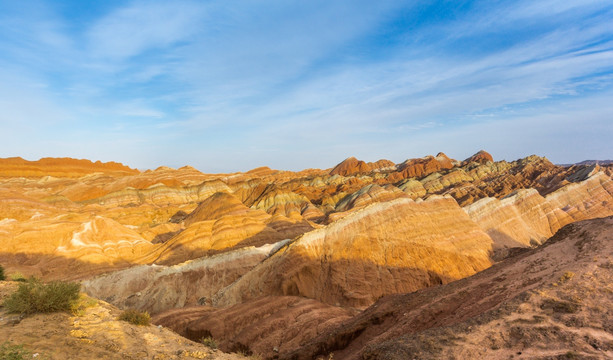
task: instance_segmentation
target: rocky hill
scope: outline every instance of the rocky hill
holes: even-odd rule
[[[0,161],[0,262],[9,274],[19,272],[48,279],[81,280],[85,292],[120,307],[147,310],[185,336],[213,335],[229,351],[242,350],[271,357],[288,355],[305,345],[306,341],[339,329],[356,316],[365,316],[382,299],[426,289],[438,289],[500,265],[496,263],[524,248],[536,248],[569,223],[613,215],[613,173],[608,166],[592,165],[556,166],[545,158],[534,155],[511,162],[495,160],[484,150],[460,162],[443,154],[409,159],[397,164],[385,159],[370,163],[350,157],[331,169],[312,169],[296,172],[259,168],[243,173],[204,174],[189,166],[176,169],[164,167],[141,172],[117,163],[93,163],[86,160],[46,159],[34,162],[13,158]],[[319,342],[320,349],[294,353],[312,354],[334,348],[354,357],[353,349]],[[260,333],[259,318],[271,335]],[[226,329],[209,324],[233,323]],[[272,331],[282,323],[287,332]],[[367,356],[362,347],[357,356]],[[370,345],[383,343],[379,337]]]
[[[271,358],[292,359],[338,358],[343,359],[459,359],[473,358],[502,359],[517,357],[523,359],[610,358],[613,354],[613,315],[610,305],[613,301],[613,217],[569,224],[538,248],[515,251],[505,260],[481,272],[461,280],[406,294],[385,296],[362,312],[350,317],[338,308],[326,309],[323,304],[312,304],[304,316],[311,325],[288,322],[281,333],[271,331],[273,321],[287,321],[296,317],[288,310],[285,318],[282,301],[302,301],[282,298],[265,298],[218,310],[207,307],[173,310],[157,316],[156,321],[179,330],[188,337],[195,338],[204,334],[211,334],[220,340],[224,349],[234,349],[240,344],[249,344],[249,348]],[[269,306],[278,310],[273,315],[262,315]],[[228,321],[228,326],[219,326],[224,321]],[[254,317],[261,320],[255,325]]]
[[[453,283],[408,294],[384,297],[365,311],[345,322],[335,330],[310,341],[307,346],[281,357],[289,359],[312,359],[319,355],[333,353],[335,358],[352,359],[371,359],[510,358],[515,356],[528,359],[557,358],[611,358],[613,354],[613,314],[610,305],[613,299],[613,216],[567,225],[541,247],[531,250],[519,251],[505,260],[478,274]]]
[[[180,336],[169,329],[154,325],[138,326],[118,319],[121,311],[115,307],[102,301],[94,301],[95,305],[87,307],[83,312],[77,315],[66,313],[37,314],[24,317],[8,313],[0,306],[0,346],[6,344],[15,348],[19,346],[22,353],[27,352],[30,358],[37,358],[58,360],[71,359],[202,359],[235,360],[246,359],[246,357],[236,354],[227,354],[212,349],[200,343],[191,341]],[[0,281],[0,303],[18,287],[14,282]]]
[[[419,203],[405,198],[371,205],[323,228],[306,233],[278,251],[217,295],[213,300],[214,305],[230,305],[267,295],[289,295],[306,297],[336,306],[365,307],[384,294],[408,292],[465,277],[490,266],[491,239],[472,221],[453,199],[434,197]]]
[[[31,161],[25,160],[19,157],[8,158],[0,159],[0,177],[27,177],[34,178],[48,176],[77,178],[88,174],[97,173],[101,173],[113,176],[122,176],[140,173],[137,169],[132,169],[122,164],[114,162],[108,162],[104,163],[100,161],[92,162],[90,160],[82,159],[81,160],[69,158],[43,158],[36,161]]]

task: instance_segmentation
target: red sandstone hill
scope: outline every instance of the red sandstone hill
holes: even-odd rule
[[[137,169],[132,169],[120,163],[112,162],[107,162],[103,163],[99,161],[93,162],[89,160],[66,158],[42,158],[36,161],[29,161],[18,157],[0,158],[0,177],[40,177],[44,176],[65,177],[79,177],[88,174],[98,172],[110,175],[121,176],[140,173]]]
[[[360,173],[368,173],[374,171],[390,170],[395,168],[395,164],[391,161],[382,159],[376,162],[367,163],[354,157],[349,157],[337,165],[330,171],[329,175],[340,175],[345,176],[352,175]]]
[[[349,176],[359,174],[380,173],[386,173],[390,181],[397,181],[407,178],[425,176],[438,171],[452,168],[459,162],[449,158],[443,153],[440,153],[435,156],[428,156],[421,158],[408,159],[398,165],[388,160],[382,160],[372,163],[367,163],[354,157],[347,158],[342,162],[338,164],[330,171],[330,175],[336,175]],[[477,162],[487,154],[491,159],[491,155],[483,152],[474,155]]]
[[[494,161],[492,155],[487,152],[483,150],[480,150],[480,151],[468,158],[463,161],[463,164],[468,164],[472,162],[485,163]]]

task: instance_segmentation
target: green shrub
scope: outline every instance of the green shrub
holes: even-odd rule
[[[212,337],[208,336],[210,337],[205,337],[201,339],[201,343],[206,346],[212,349],[217,349],[217,344],[215,340]]]
[[[4,343],[0,345],[0,359],[5,360],[22,360],[28,358],[32,358],[31,354],[28,350],[24,349],[23,345],[13,345],[8,342],[4,342]]]
[[[10,275],[10,279],[13,281],[20,282],[27,282],[27,278],[21,273],[19,272],[15,272]]]
[[[0,267],[0,281],[2,281],[6,279],[6,277],[4,271],[4,269],[1,264]]]
[[[26,314],[55,312],[60,311],[69,311],[72,309],[74,302],[78,300],[80,289],[80,284],[71,282],[54,281],[46,284],[40,280],[32,277],[25,282],[19,284],[17,291],[4,301],[3,305],[9,312]]]
[[[118,319],[124,321],[131,323],[135,325],[141,325],[145,326],[150,324],[150,315],[146,312],[140,312],[136,310],[132,309],[124,310],[120,315]]]

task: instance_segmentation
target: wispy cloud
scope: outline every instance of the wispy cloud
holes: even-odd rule
[[[94,56],[113,59],[122,59],[141,54],[146,51],[164,48],[185,40],[198,32],[198,26],[205,12],[205,7],[198,2],[157,2],[137,2],[111,12],[96,22],[87,33],[88,48]]]
[[[50,2],[0,3],[0,65],[1,123],[4,128],[16,119],[39,140],[51,134],[64,142],[26,150],[44,155],[50,145],[67,155],[87,157],[116,159],[138,167],[179,166],[188,163],[210,171],[241,170],[264,164],[279,168],[326,167],[351,154],[371,160],[384,156],[397,160],[443,150],[452,156],[491,146],[496,156],[511,159],[523,149],[535,149],[558,160],[573,155],[558,145],[573,133],[573,117],[588,127],[603,127],[605,114],[611,110],[603,94],[611,94],[613,70],[613,5],[606,1],[544,1],[415,3],[406,1],[310,2],[276,2],[263,0],[238,4],[220,1],[196,1],[104,3],[97,12],[82,14]],[[596,134],[590,143],[592,152],[578,152],[584,156],[605,156],[613,151],[607,138]],[[0,155],[24,152],[19,131],[6,132],[16,140],[0,146]],[[534,137],[519,135],[518,129],[531,124],[539,129]],[[556,120],[560,125],[552,132],[560,140],[540,139]],[[95,136],[100,141],[84,144],[74,139]],[[516,139],[496,134],[515,134],[525,143],[518,147]],[[108,143],[116,142],[112,155]]]

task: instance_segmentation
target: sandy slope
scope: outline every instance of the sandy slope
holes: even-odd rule
[[[26,317],[19,321],[19,315],[9,314],[0,307],[0,342],[8,341],[13,344],[23,344],[25,348],[31,352],[40,354],[42,358],[62,360],[67,359],[214,359],[226,360],[245,359],[241,356],[214,351],[201,344],[190,341],[165,328],[153,326],[136,326],[123,321],[116,320],[121,311],[107,303],[99,301],[97,306],[88,308],[82,316],[74,316],[68,313],[38,314]],[[0,301],[17,288],[16,283],[0,282]]]

